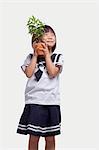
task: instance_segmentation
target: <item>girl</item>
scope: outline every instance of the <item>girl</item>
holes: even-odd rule
[[[38,148],[39,140],[40,136],[45,137],[45,150],[55,150],[55,135],[59,135],[61,132],[61,116],[60,103],[59,82],[59,75],[62,71],[63,65],[63,55],[61,54],[53,53],[56,47],[56,36],[54,31],[50,26],[46,25],[45,24],[44,30],[44,34],[39,38],[34,40],[33,36],[32,39],[33,54],[29,54],[25,60],[23,65],[21,67],[24,72],[28,78],[25,91],[25,106],[23,112],[21,116],[17,130],[17,133],[22,134],[29,134],[28,150],[38,150]]]

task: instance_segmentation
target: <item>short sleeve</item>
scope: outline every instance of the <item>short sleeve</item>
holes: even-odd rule
[[[31,60],[31,54],[29,54],[24,61],[23,65],[21,65],[22,72],[23,71],[25,71],[26,67],[30,64]]]
[[[61,73],[63,69],[64,59],[62,54],[58,54],[55,60],[55,66],[59,67],[60,71],[59,72]]]

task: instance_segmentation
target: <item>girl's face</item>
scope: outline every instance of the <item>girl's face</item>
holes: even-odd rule
[[[32,45],[35,50],[37,51],[38,55],[44,55],[44,51],[43,53],[42,49],[43,48],[41,44],[42,42],[46,44],[46,45],[49,49],[50,53],[52,51],[50,51],[53,46],[55,45],[56,41],[56,37],[52,31],[50,29],[49,31],[44,33],[42,37],[39,38],[41,39],[38,39],[32,43],[34,44]]]
[[[53,32],[51,30],[48,32],[44,33],[44,35],[42,37],[42,41],[46,43],[47,46],[52,47],[54,46],[56,42],[56,38]]]

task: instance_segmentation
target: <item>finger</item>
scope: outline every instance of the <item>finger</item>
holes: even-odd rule
[[[33,44],[33,48],[37,47],[37,46],[34,42]]]
[[[47,45],[45,43],[41,43],[41,45],[44,47],[42,48],[46,48]]]

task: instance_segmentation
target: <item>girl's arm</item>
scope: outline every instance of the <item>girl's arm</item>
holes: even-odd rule
[[[33,74],[36,66],[37,59],[37,56],[34,54],[29,65],[30,66],[27,66],[24,72],[29,79]]]
[[[46,66],[49,76],[55,77],[60,71],[60,66],[58,66],[56,67],[53,63],[50,57],[50,54],[49,53],[45,55],[46,65]]]
[[[46,44],[44,43],[42,43],[43,48],[42,49],[44,53],[45,57],[46,64],[46,68],[48,72],[49,76],[53,77],[57,76],[57,73],[58,75],[61,71],[60,68],[61,70],[61,65],[59,65],[59,64],[55,66],[52,61],[51,59],[49,50]]]

